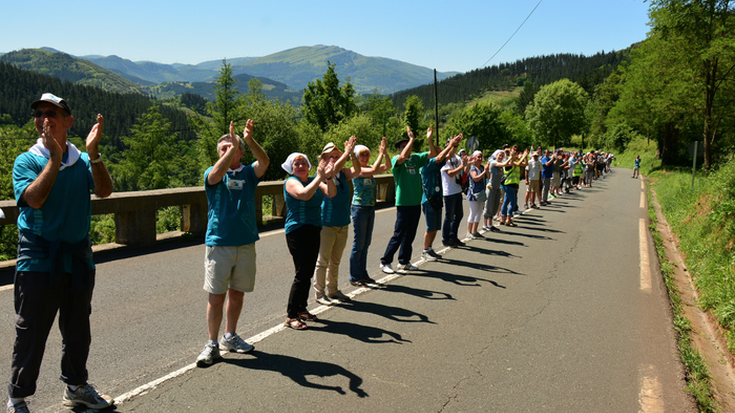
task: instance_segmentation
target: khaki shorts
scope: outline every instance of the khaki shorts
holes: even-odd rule
[[[540,190],[540,181],[538,180],[533,180],[529,182],[529,186],[528,188],[529,192],[539,192]]]
[[[256,270],[256,258],[255,243],[242,246],[206,246],[205,261],[205,271],[204,290],[212,294],[224,294],[230,289],[236,290],[242,292],[252,292],[254,289]]]

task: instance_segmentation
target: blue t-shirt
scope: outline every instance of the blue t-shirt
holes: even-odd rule
[[[60,170],[49,195],[40,209],[31,208],[21,198],[23,193],[39,176],[49,161],[46,157],[27,152],[17,157],[13,169],[13,180],[15,197],[20,209],[17,226],[20,233],[38,236],[50,242],[60,241],[69,244],[76,244],[88,237],[91,223],[91,204],[90,193],[95,189],[87,153],[81,153],[80,158],[72,165]],[[18,258],[16,271],[33,271],[48,272],[51,268],[47,255],[43,258]],[[64,272],[72,272],[72,255],[62,255]],[[90,247],[87,262],[90,269],[94,269]],[[62,161],[67,162],[68,150],[63,156]]]
[[[428,203],[427,192],[430,197],[436,193],[438,193],[441,197],[442,193],[441,167],[447,162],[443,160],[439,163],[436,162],[436,158],[430,158],[428,164],[421,169],[421,176],[423,189],[422,204]]]
[[[260,180],[257,176],[252,165],[248,165],[238,172],[227,172],[220,182],[214,185],[208,184],[207,179],[213,167],[208,168],[204,174],[205,190],[208,202],[208,221],[205,245],[210,246],[239,246],[251,244],[259,239],[256,217],[255,202],[255,191]]]
[[[306,224],[312,225],[321,228],[322,224],[321,219],[321,206],[324,196],[320,189],[317,189],[313,196],[308,201],[301,201],[291,196],[286,189],[286,183],[290,180],[295,180],[306,188],[315,178],[310,176],[306,183],[291,175],[284,183],[284,197],[287,209],[287,214],[285,224],[285,233],[287,234]]]
[[[469,178],[468,176],[469,184],[469,189],[467,195],[467,200],[471,201],[475,201],[478,199],[473,195],[482,191],[485,191],[487,182],[487,178],[483,177],[480,181],[476,181],[473,179],[471,174],[473,170],[474,170],[478,176],[484,172],[483,168],[478,168],[474,165],[472,165],[470,171]]]
[[[344,173],[341,170],[338,175],[336,184],[337,192],[333,198],[324,197],[322,204],[322,224],[326,226],[341,227],[349,225],[351,216],[350,205],[351,192]]]
[[[552,178],[553,174],[553,161],[550,165],[546,166],[546,164],[553,158],[549,158],[545,156],[541,158],[542,166],[542,178]]]
[[[357,177],[352,179],[354,193],[352,201],[352,205],[365,206],[375,206],[376,201],[375,194],[376,180],[372,177]]]

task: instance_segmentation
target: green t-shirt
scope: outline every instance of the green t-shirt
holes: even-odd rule
[[[420,169],[428,164],[429,159],[428,152],[410,154],[409,158],[400,165],[396,164],[399,155],[392,157],[392,167],[396,188],[396,206],[416,206],[421,204],[423,193]]]

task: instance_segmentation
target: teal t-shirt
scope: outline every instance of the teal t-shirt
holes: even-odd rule
[[[315,179],[314,177],[309,177],[306,183],[291,175],[284,183],[284,197],[287,209],[287,214],[285,224],[285,233],[287,234],[306,224],[313,225],[321,228],[322,224],[321,219],[321,206],[324,195],[318,188],[310,200],[304,201],[299,200],[291,196],[286,189],[286,183],[290,180],[295,180],[305,187]]]
[[[13,169],[13,182],[16,201],[20,209],[17,225],[19,232],[39,236],[50,242],[60,241],[69,244],[76,244],[84,240],[89,234],[91,222],[91,192],[95,189],[87,153],[81,153],[79,159],[72,165],[60,170],[49,195],[40,209],[35,209],[28,206],[21,198],[26,188],[36,180],[50,160],[44,157],[27,152],[17,157]],[[23,259],[19,257],[16,267],[17,271],[30,271],[49,272],[51,267],[48,257]],[[72,256],[67,254],[62,257],[64,272],[72,272]],[[87,261],[90,269],[94,269],[94,265],[90,257]],[[68,151],[63,156],[62,162],[67,162]],[[91,246],[88,254],[91,258]]]
[[[362,206],[375,206],[376,201],[375,194],[376,180],[372,177],[358,177],[352,179],[354,192],[352,203],[353,205]]]
[[[442,196],[441,167],[447,162],[443,159],[440,163],[436,163],[435,158],[431,158],[428,162],[428,164],[421,169],[422,185],[423,185],[422,204],[427,203],[428,199],[427,194],[431,196],[437,193]]]
[[[344,173],[340,171],[337,177],[335,185],[337,189],[336,195],[332,198],[324,197],[321,207],[322,209],[322,225],[326,226],[341,227],[349,225],[351,216],[350,209],[351,190],[348,184]]]
[[[213,167],[208,168],[204,174],[205,190],[208,202],[208,221],[205,245],[210,246],[238,246],[247,245],[259,240],[259,236],[256,219],[255,200],[255,191],[260,180],[255,173],[252,165],[246,165],[238,172],[228,172],[219,183],[212,185],[207,184],[207,178]]]
[[[420,169],[428,164],[428,152],[422,152],[424,153],[412,154],[400,165],[396,164],[399,155],[392,157],[392,166],[394,178],[396,186],[396,206],[417,206],[421,204],[423,193]]]

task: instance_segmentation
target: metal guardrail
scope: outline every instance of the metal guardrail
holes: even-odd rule
[[[115,242],[119,244],[138,246],[154,244],[156,240],[156,212],[163,207],[180,206],[182,215],[181,230],[197,236],[204,236],[206,232],[208,211],[205,191],[203,187],[194,187],[113,193],[109,198],[99,198],[92,195],[92,215],[114,214],[116,231]],[[283,197],[283,181],[260,182],[256,190],[256,222],[263,224],[263,196],[272,196],[272,213],[267,219],[283,219],[285,215],[285,203]],[[392,175],[375,175],[377,183],[377,200],[381,203],[393,204],[395,199],[395,185]],[[16,225],[19,214],[19,209],[15,201],[0,201],[0,206],[6,218],[0,219],[0,225]]]

